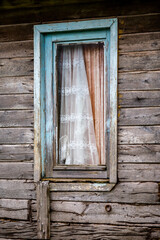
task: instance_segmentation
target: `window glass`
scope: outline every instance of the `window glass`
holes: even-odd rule
[[[105,165],[104,148],[104,45],[102,41],[97,43],[90,43],[61,45],[61,44],[57,45],[57,71],[58,93],[57,106],[58,104],[58,144],[59,160],[58,164],[63,165]]]

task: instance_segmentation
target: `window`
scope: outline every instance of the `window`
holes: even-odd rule
[[[115,184],[117,180],[117,76],[117,19],[96,20],[61,23],[39,25],[35,26],[35,36],[34,40],[35,52],[35,100],[34,104],[35,108],[35,180],[45,179],[69,181],[75,179],[79,181],[89,181],[93,182],[100,181]]]

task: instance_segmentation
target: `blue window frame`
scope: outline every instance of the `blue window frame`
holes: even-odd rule
[[[94,183],[94,179],[102,179],[108,183],[113,184],[117,183],[117,45],[118,41],[117,26],[117,19],[103,19],[99,20],[83,21],[37,25],[34,28],[34,73],[35,82],[34,86],[35,128],[35,156],[35,181],[39,181],[41,179],[48,179],[65,178],[66,180],[71,178],[86,179],[91,178]],[[106,167],[100,167],[98,166],[94,168],[86,167],[77,168],[75,167],[65,167],[65,168],[54,165],[54,162],[57,157],[57,126],[56,122],[57,116],[57,108],[56,91],[57,87],[56,72],[56,66],[57,46],[60,44],[94,43],[103,42],[104,46],[104,66],[105,92],[106,100],[104,104],[105,112],[105,149]]]

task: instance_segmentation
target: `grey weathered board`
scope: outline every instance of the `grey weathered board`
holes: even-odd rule
[[[36,197],[36,187],[33,181],[27,180],[18,180],[13,179],[9,180],[5,179],[5,180],[0,179],[0,196],[5,199],[35,199]]]
[[[34,159],[34,155],[33,144],[27,144],[23,145],[0,145],[0,161],[27,161],[32,160]]]
[[[0,162],[0,167],[1,171],[0,178],[3,179],[33,179],[33,163],[21,163],[17,162],[11,163],[5,162]]]
[[[103,202],[107,204],[107,202],[127,203],[138,204],[158,204],[159,200],[158,191],[158,183],[152,182],[123,182],[116,185],[116,187],[109,192],[80,192],[77,185],[77,190],[76,192],[72,191],[67,191],[67,187],[66,190],[64,185],[64,190],[63,192],[57,191],[58,187],[56,183],[57,189],[56,191],[55,188],[55,184],[51,183],[51,200],[58,201],[71,201],[98,202]]]
[[[26,93],[33,93],[33,76],[23,76],[15,77],[11,76],[13,77],[0,77],[0,94],[9,94]]]
[[[89,224],[69,223],[52,223],[51,226],[52,239],[62,240],[65,239],[70,240],[72,234],[72,239],[77,240],[85,239],[90,240],[102,239],[105,240],[143,240],[150,239],[154,240],[158,239],[160,228],[156,228],[152,227],[149,228],[143,225],[141,226],[125,226],[118,224],[119,225],[113,224],[114,225],[101,224],[103,225],[95,224]]]
[[[29,205],[29,201],[27,200],[8,199],[7,199],[0,199],[0,217],[2,218],[11,219],[24,220],[28,220],[29,218],[29,210],[30,212]]]

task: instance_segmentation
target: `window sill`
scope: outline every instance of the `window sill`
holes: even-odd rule
[[[42,179],[42,181],[50,181],[50,190],[51,192],[66,191],[66,192],[69,191],[90,191],[105,192],[110,191],[114,188],[115,184],[116,183],[109,183],[109,180],[99,179],[52,179],[54,178],[50,179],[46,178],[48,179]]]

